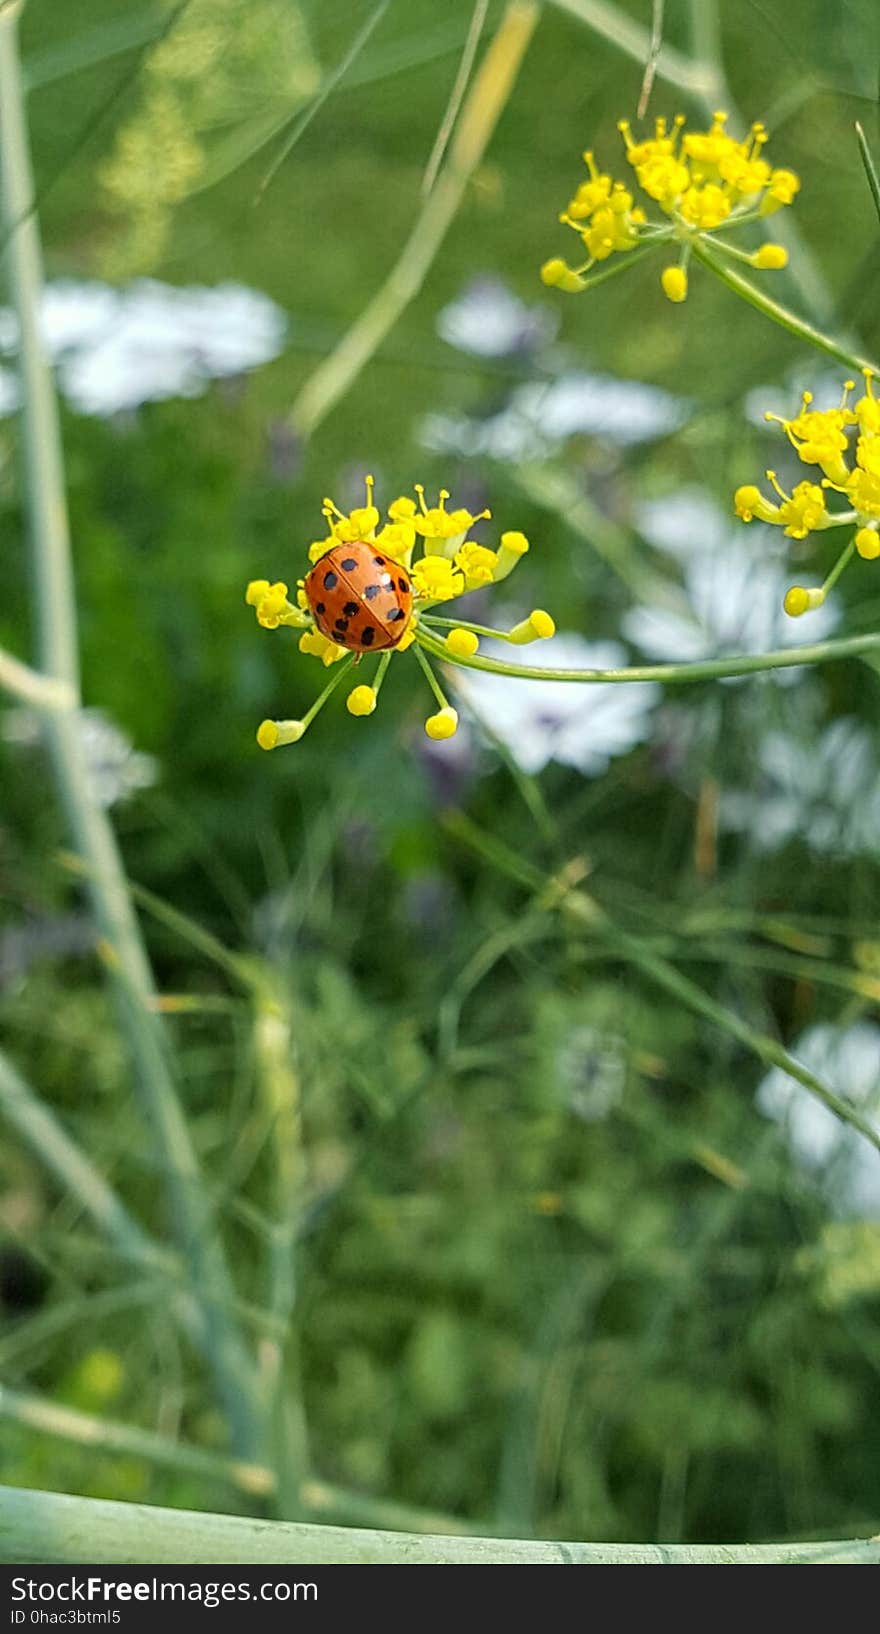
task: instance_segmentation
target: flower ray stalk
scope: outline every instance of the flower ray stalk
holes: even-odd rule
[[[694,243],[693,248],[694,258],[700,261],[731,289],[764,315],[798,338],[837,359],[857,373],[869,369],[880,375],[880,367],[862,356],[846,342],[836,340],[768,295],[730,266],[720,260],[701,243]]]
[[[232,1315],[234,1292],[174,1080],[167,1037],[154,1008],[155,988],[113,831],[91,791],[82,748],[77,707],[72,706],[43,716],[58,789],[76,845],[89,865],[92,906],[107,950],[120,1021],[129,1045],[144,1112],[160,1152],[178,1239],[204,1325],[205,1355],[230,1426],[233,1447],[244,1457],[260,1456],[263,1442],[252,1360]],[[39,311],[43,285],[42,264],[25,121],[17,31],[21,5],[7,2],[0,7],[0,175],[14,303],[19,323],[27,499],[38,601],[40,663],[46,678],[66,688],[79,704],[79,671],[74,587],[57,404],[39,333]]]
[[[513,664],[479,655],[455,659],[462,667],[531,680],[548,680],[580,684],[656,682],[685,684],[764,672],[784,668],[823,663],[850,657],[858,657],[880,651],[880,631],[829,640],[821,643],[774,650],[759,654],[738,655],[727,658],[604,669],[569,670]],[[448,657],[444,646],[422,630],[419,644],[433,657],[443,659]]]

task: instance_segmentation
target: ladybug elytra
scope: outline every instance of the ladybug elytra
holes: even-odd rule
[[[328,640],[358,653],[397,647],[408,628],[412,614],[413,596],[410,575],[402,565],[383,555],[378,547],[367,540],[333,546],[320,558],[304,582],[305,594],[318,629]]]

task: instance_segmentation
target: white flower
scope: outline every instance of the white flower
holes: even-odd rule
[[[624,1038],[610,1031],[586,1023],[566,1030],[560,1035],[555,1052],[555,1064],[560,1081],[566,1088],[569,1107],[585,1122],[599,1122],[621,1103],[626,1083],[628,1055]]]
[[[769,1116],[782,1124],[794,1160],[818,1176],[836,1213],[855,1218],[880,1218],[880,1154],[859,1134],[844,1124],[805,1088],[778,1067],[767,1074],[757,1090],[757,1105]],[[844,1028],[828,1024],[816,1024],[805,1031],[790,1050],[795,1059],[871,1119],[880,1132],[880,1028],[872,1022],[860,1022]]]
[[[797,739],[787,732],[769,731],[761,741],[758,754],[759,771],[755,790],[733,790],[722,796],[720,815],[722,827],[748,832],[756,848],[771,852],[798,836],[816,851],[851,855],[876,852],[880,843],[880,776],[871,732],[855,718],[845,717],[834,720],[822,732]]]
[[[558,315],[547,305],[526,305],[499,278],[488,276],[472,280],[454,301],[441,310],[437,319],[437,329],[442,339],[458,349],[481,357],[498,358],[525,352],[553,339],[558,327]]]
[[[0,368],[0,416],[10,415],[18,408],[20,401],[20,392],[17,378],[12,372],[6,369]]]
[[[645,442],[680,426],[687,417],[689,405],[659,388],[639,382],[572,370],[547,383],[530,381],[516,388],[503,409],[489,418],[436,414],[426,415],[418,430],[423,445],[433,451],[467,456],[484,455],[495,459],[515,462],[549,457],[574,434],[589,435],[621,447]]]
[[[779,541],[772,529],[730,521],[704,490],[685,490],[664,500],[643,505],[638,512],[639,529],[647,540],[682,564],[684,586],[670,588],[662,606],[636,606],[624,616],[621,627],[626,638],[652,658],[662,661],[690,661],[736,653],[756,653],[803,642],[804,629],[784,613],[782,603],[791,579]],[[832,632],[840,619],[837,607],[830,600],[810,615],[810,639],[822,640]],[[781,681],[791,681],[799,673],[794,669],[769,672]]]
[[[625,754],[648,737],[651,712],[660,690],[652,683],[573,683],[519,679],[477,671],[456,669],[456,682],[464,697],[472,701],[476,719],[505,744],[520,767],[528,773],[537,773],[552,760],[574,768],[589,777],[602,773],[613,758]],[[587,668],[617,668],[627,663],[624,650],[616,642],[589,643],[576,634],[561,634],[528,651],[527,662],[534,667]],[[485,654],[510,661],[520,650],[487,643]]]
[[[153,785],[158,777],[158,764],[154,757],[136,750],[124,731],[100,708],[84,708],[79,713],[80,738],[92,795],[102,807],[108,808]],[[12,745],[31,750],[40,742],[39,718],[29,709],[17,708],[7,712],[2,719],[2,736]]]
[[[46,284],[41,314],[42,336],[50,357],[57,361],[67,352],[98,344],[111,333],[120,315],[120,309],[125,298],[122,292],[98,281],[90,282],[72,279],[63,279]],[[13,319],[12,345],[15,346],[15,328]]]
[[[277,356],[284,342],[285,317],[267,296],[236,284],[179,288],[151,280],[140,280],[121,291],[99,283],[64,280],[47,287],[41,321],[48,354],[58,369],[59,387],[75,409],[82,413],[106,416],[155,400],[201,394],[209,380],[239,374]],[[0,347],[9,352],[16,347],[16,325],[11,312],[0,310]]]

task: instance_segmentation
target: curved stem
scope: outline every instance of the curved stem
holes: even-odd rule
[[[14,697],[40,711],[48,712],[76,708],[77,704],[77,692],[67,681],[48,676],[32,668],[0,648],[0,688]]]
[[[612,683],[619,684],[652,681],[673,684],[682,684],[768,672],[778,669],[823,663],[880,651],[880,631],[797,647],[769,651],[764,653],[694,661],[680,664],[670,663],[635,666],[612,669],[559,669],[515,664],[480,656],[452,658],[444,644],[435,639],[422,627],[419,643],[433,656],[461,667],[523,679],[586,684]]]
[[[433,671],[421,649],[423,643],[421,637],[417,635],[413,650],[435,699],[441,710],[448,707],[448,701],[438,683]]]
[[[827,336],[813,325],[770,297],[731,267],[716,259],[696,238],[693,243],[693,256],[706,266],[719,279],[756,309],[798,338],[827,353],[858,373],[868,369],[876,374],[880,372],[878,364],[861,356],[844,343]]]
[[[265,1523],[245,1517],[216,1515],[5,1487],[0,1490],[0,1559],[13,1563],[174,1563],[337,1564],[550,1564],[591,1565],[880,1564],[880,1541],[863,1539],[799,1543],[678,1545],[582,1543],[409,1534],[290,1523]]]

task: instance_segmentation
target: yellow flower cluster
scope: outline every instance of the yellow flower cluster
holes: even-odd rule
[[[381,652],[372,684],[357,684],[347,697],[347,708],[354,717],[372,715],[391,657],[414,647],[440,707],[425,723],[428,736],[439,741],[453,736],[459,719],[445,698],[427,661],[426,650],[452,663],[467,663],[477,652],[481,634],[519,645],[555,634],[553,619],[544,610],[535,611],[506,633],[432,615],[433,608],[460,595],[505,580],[529,548],[528,539],[518,530],[503,533],[496,549],[467,538],[473,523],[491,516],[488,510],[474,515],[464,508],[447,509],[448,491],[441,489],[436,505],[428,506],[422,485],[415,485],[416,500],[402,495],[389,506],[384,524],[374,501],[373,477],[367,476],[365,504],[345,514],[328,498],[321,509],[328,529],[325,537],[310,544],[307,554],[312,565],[339,544],[370,543],[407,570],[413,590],[413,611],[403,634],[392,649]],[[299,649],[330,666],[342,662],[344,671],[359,663],[365,655],[328,639],[317,627],[303,579],[298,580],[293,600],[287,582],[256,579],[248,584],[245,597],[263,628],[293,627],[300,630]],[[256,737],[265,750],[298,741],[338,682],[340,670],[302,720],[262,722]]]
[[[660,283],[669,300],[679,304],[687,295],[688,262],[694,245],[700,238],[759,220],[793,201],[801,183],[791,170],[771,168],[763,153],[768,137],[762,124],[755,123],[745,140],[737,141],[726,132],[726,113],[717,112],[708,131],[685,132],[685,117],[677,114],[670,129],[664,117],[656,119],[654,137],[637,142],[626,119],[619,122],[628,160],[642,193],[659,207],[666,221],[651,221],[624,183],[599,170],[592,150],[583,154],[590,176],[578,189],[559,219],[580,236],[587,258],[577,267],[556,256],[543,264],[541,275],[544,283],[571,293],[588,287],[592,269],[616,253],[674,242],[680,245],[679,261],[664,268]],[[782,245],[766,244],[750,255],[731,247],[721,238],[710,237],[712,248],[747,261],[756,269],[784,268],[788,256]]]
[[[846,381],[839,406],[826,410],[814,409],[812,393],[804,392],[799,413],[789,420],[768,412],[766,419],[780,423],[801,461],[823,473],[818,481],[803,480],[787,495],[772,470],[765,473],[780,503],[769,500],[755,485],[745,485],[735,490],[734,503],[737,515],[747,523],[754,519],[781,527],[788,536],[800,540],[808,534],[843,525],[854,525],[855,531],[825,584],[811,589],[794,585],[785,596],[785,610],[794,617],[822,604],[835,581],[854,553],[869,561],[880,557],[880,401],[874,396],[872,371],[865,370],[865,394],[850,404],[854,381]],[[840,493],[850,504],[846,510],[830,510],[825,502],[830,493]]]

